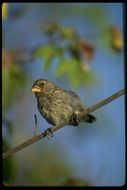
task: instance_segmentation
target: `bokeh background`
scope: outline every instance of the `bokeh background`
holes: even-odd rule
[[[81,97],[83,104],[89,107],[118,91],[124,87],[124,61],[123,40],[124,16],[123,11],[124,5],[121,3],[6,3],[2,4],[2,126],[3,152],[4,152],[34,136],[35,128],[34,114],[36,114],[38,123],[37,134],[50,126],[41,116],[37,109],[35,95],[31,92],[31,88],[35,79],[44,78],[49,79],[59,86],[75,91]],[[124,95],[92,113],[97,117],[97,122],[90,124],[82,123],[78,127],[66,126],[55,133],[53,138],[45,138],[20,151],[3,161],[3,184],[8,186],[62,186],[66,185],[81,186],[120,186],[124,184],[125,180],[125,124]]]

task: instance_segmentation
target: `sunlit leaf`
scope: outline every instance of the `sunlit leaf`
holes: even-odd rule
[[[70,38],[74,37],[75,33],[74,29],[70,27],[61,27],[60,29],[60,33],[61,37],[66,38]]]
[[[114,26],[112,27],[111,28],[111,44],[113,49],[117,52],[122,50],[123,46],[123,40],[120,32],[118,28]]]
[[[33,52],[33,56],[34,58],[43,57],[45,58],[46,57],[52,56],[54,53],[54,48],[51,44],[47,44],[45,45],[44,45],[39,48],[37,48],[37,50]]]
[[[5,20],[6,19],[8,15],[7,10],[8,12],[8,3],[2,3],[2,19]]]

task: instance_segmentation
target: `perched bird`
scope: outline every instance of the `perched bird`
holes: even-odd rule
[[[89,114],[85,115],[81,118],[78,118],[78,115],[86,109],[83,105],[79,97],[75,92],[66,90],[57,86],[48,80],[44,79],[40,79],[35,81],[32,88],[32,92],[34,92],[37,99],[37,103],[38,109],[43,117],[47,120],[47,122],[53,125],[54,126],[59,126],[72,125],[77,126],[79,123],[84,121],[90,123],[92,123],[97,120],[96,119],[93,115]]]

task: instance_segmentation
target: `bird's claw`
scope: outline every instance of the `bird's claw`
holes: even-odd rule
[[[45,136],[46,136],[49,137],[47,136],[53,137],[54,135],[51,130],[51,128],[49,128],[45,130]]]
[[[70,120],[70,124],[74,126],[78,126],[79,123],[76,113],[73,113],[73,114]]]

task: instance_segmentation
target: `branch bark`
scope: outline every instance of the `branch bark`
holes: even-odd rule
[[[3,159],[4,159],[19,151],[32,144],[49,135],[48,134],[47,132],[49,131],[52,133],[53,133],[59,129],[63,127],[64,126],[57,126],[53,128],[51,127],[47,129],[43,132],[36,136],[32,138],[31,138],[12,149],[2,154],[4,155],[2,155]],[[125,89],[122,89],[111,96],[107,98],[92,106],[88,108],[77,117],[82,117],[84,115],[92,112],[102,107],[112,101],[121,96],[125,93]]]

